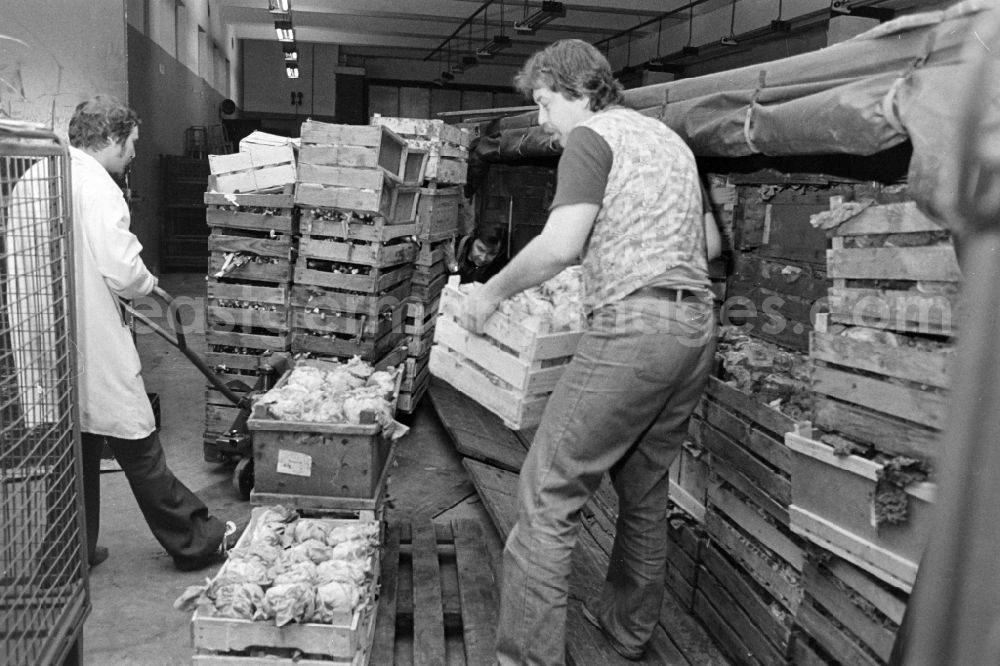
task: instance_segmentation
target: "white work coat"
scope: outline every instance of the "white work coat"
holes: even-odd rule
[[[149,294],[156,285],[156,280],[140,257],[141,245],[135,235],[130,232],[130,213],[122,191],[102,165],[90,155],[70,147],[76,290],[77,330],[81,431],[127,439],[141,439],[155,430],[154,415],[140,374],[141,364],[131,333],[124,320],[115,295],[128,299]]]

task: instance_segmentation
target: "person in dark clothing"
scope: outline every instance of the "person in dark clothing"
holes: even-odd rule
[[[461,282],[485,282],[499,271],[505,263],[504,242],[504,234],[501,227],[489,227],[476,233],[470,234],[461,239],[456,250],[456,260]]]

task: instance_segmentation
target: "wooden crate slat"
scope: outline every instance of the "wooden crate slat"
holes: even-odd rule
[[[391,220],[395,219],[394,208],[393,188],[368,189],[352,188],[337,186],[325,186],[317,183],[301,182],[296,187],[296,205],[338,208],[369,212],[387,217]]]
[[[308,212],[302,216],[301,227],[303,236],[312,236],[336,238],[346,238],[370,242],[385,242],[402,237],[415,235],[417,230],[416,223],[409,221],[395,223],[380,216],[369,222],[360,219],[352,216],[349,220],[339,221],[312,217],[311,213]]]
[[[867,248],[833,249],[827,251],[827,268],[829,278],[886,280],[960,282],[962,277],[953,246],[918,246],[897,248],[893,247]]]
[[[739,525],[742,530],[797,571],[802,571],[805,561],[803,549],[790,534],[786,534],[780,527],[771,523],[752,506],[739,497],[722,483],[713,483],[709,489],[709,501],[710,505],[729,518],[732,523]]]
[[[234,193],[204,192],[203,202],[210,206],[236,206],[246,208],[256,207],[263,208],[290,209],[294,206],[293,194],[294,184],[286,184],[282,193]]]
[[[914,201],[870,206],[831,230],[831,235],[838,236],[934,232],[946,229],[921,212]]]
[[[786,656],[794,638],[794,616],[786,611],[769,594],[743,573],[727,557],[721,550],[709,543],[704,550],[702,564],[734,601],[741,607],[758,631],[763,631],[773,643]]]
[[[788,474],[791,468],[791,454],[784,445],[780,436],[767,433],[755,427],[753,423],[740,418],[725,408],[723,404],[707,398],[700,406],[705,420],[710,424],[728,435],[750,452],[781,472]]]
[[[879,411],[929,427],[938,429],[942,428],[947,414],[948,404],[948,397],[942,394],[868,377],[826,366],[817,365],[812,368],[813,391],[844,401],[867,407],[874,407]]]
[[[761,490],[783,507],[791,503],[791,481],[753,455],[728,436],[699,419],[692,419],[691,433],[697,445],[708,450],[714,459],[722,459],[753,481]]]
[[[281,306],[288,306],[290,297],[289,285],[270,286],[221,282],[217,280],[208,280],[206,284],[206,295],[209,300],[236,300]]]
[[[301,284],[292,285],[290,303],[293,307],[318,308],[325,310],[377,317],[382,311],[395,309],[399,304],[407,302],[409,291],[409,284],[404,281],[397,284],[380,294],[336,291],[326,288]]]
[[[371,121],[372,125],[387,127],[398,134],[408,138],[424,138],[457,145],[467,148],[472,140],[469,132],[459,127],[448,124],[440,119],[429,119],[383,116],[376,114]]]
[[[276,331],[286,331],[290,329],[289,312],[284,308],[273,311],[234,307],[225,307],[211,304],[206,307],[207,318],[211,331],[224,330],[231,327],[252,328],[264,328]]]
[[[831,558],[824,564],[824,568],[834,577],[870,603],[898,627],[903,621],[907,601],[897,590],[893,590],[863,570],[840,558]]]
[[[452,521],[458,571],[459,590],[462,608],[462,621],[465,640],[466,662],[470,664],[489,663],[495,659],[496,629],[499,618],[498,600],[492,573],[488,565],[489,558],[483,545],[482,534],[477,523],[469,520]]]
[[[784,608],[794,613],[801,601],[803,596],[799,575],[786,564],[781,563],[779,559],[754,544],[719,513],[710,508],[706,513],[705,526],[706,532],[712,541],[716,544],[777,599]]]
[[[867,612],[852,601],[850,591],[835,584],[828,573],[822,571],[818,565],[810,563],[806,570],[804,580],[807,597],[815,604],[822,607],[856,638],[874,652],[881,660],[888,661],[895,641],[896,631],[886,626],[884,619],[870,616]]]
[[[278,333],[269,335],[259,334],[254,334],[214,329],[210,328],[206,333],[207,344],[214,345],[219,345],[276,351],[287,351],[289,346],[289,333]]]
[[[703,592],[697,590],[694,600],[694,615],[702,621],[708,632],[717,642],[722,650],[738,664],[745,664],[752,666],[759,663],[755,660],[751,661],[753,653],[745,643],[741,635],[731,627],[727,623],[707,599]]]
[[[298,284],[319,286],[356,292],[376,293],[383,292],[398,284],[411,279],[413,272],[413,266],[404,264],[386,269],[375,268],[367,275],[355,275],[339,273],[306,267],[305,261],[297,261],[294,272],[294,282]]]
[[[796,618],[806,632],[836,659],[838,663],[848,663],[859,666],[881,666],[880,662],[861,648],[812,606],[811,602],[807,599],[800,608]]]
[[[379,339],[393,332],[402,330],[403,304],[398,304],[394,310],[386,311],[375,317],[369,317],[365,315],[355,316],[326,316],[322,313],[317,314],[298,307],[293,308],[291,319],[291,329],[297,332],[334,333],[350,336],[361,336]]]
[[[959,294],[926,294],[915,291],[891,290],[840,286],[834,285],[828,291],[828,303],[831,321],[845,324],[937,335],[951,335],[957,330],[963,315],[963,304]]]
[[[768,641],[764,632],[756,626],[744,610],[724,587],[715,578],[710,571],[704,569],[700,572],[697,590],[711,604],[721,620],[731,627],[733,631],[743,639],[748,651],[745,656],[757,663],[769,666],[783,666],[787,663],[784,657],[775,646]]]
[[[441,582],[434,525],[427,521],[413,523],[413,552],[412,556],[414,588],[413,594],[414,650],[414,664],[445,664],[444,615],[442,601]]]
[[[271,231],[289,234],[297,231],[297,216],[291,208],[279,214],[269,213],[257,213],[246,211],[235,211],[209,206],[206,211],[206,226],[261,231]]]
[[[286,284],[291,283],[292,271],[292,265],[289,246],[286,250],[285,255],[275,262],[269,263],[263,263],[251,261],[234,268],[227,268],[227,272],[223,275],[218,275],[223,269],[226,262],[225,253],[217,251],[209,254],[209,268],[208,273],[211,278],[218,279],[240,280]]]
[[[300,240],[299,257],[328,260],[347,263],[386,267],[408,262],[413,262],[417,254],[417,247],[412,243],[400,243],[388,245],[337,241],[306,236]]]
[[[801,431],[808,427],[808,422],[794,419],[773,408],[762,403],[751,396],[715,377],[710,376],[706,389],[706,394],[724,404],[729,409],[747,418],[754,423],[776,435],[783,437],[784,433],[792,431]]]
[[[896,347],[868,342],[846,336],[813,331],[810,342],[810,358],[829,363],[941,388],[948,388],[950,384],[949,369],[952,357],[945,349],[925,350],[904,346]]]
[[[885,453],[913,457],[924,460],[934,460],[941,455],[941,432],[857,405],[817,395],[814,407],[814,419],[818,427],[840,433],[847,437],[872,446]]]
[[[759,485],[755,483],[747,476],[725,459],[714,457],[711,461],[711,472],[749,498],[782,526],[788,527],[790,521],[788,513],[788,503],[783,504],[775,498],[763,491]],[[790,502],[790,484],[788,500]]]
[[[328,338],[314,335],[300,331],[293,331],[291,339],[291,350],[296,353],[306,352],[343,358],[358,356],[371,363],[376,363],[384,356],[392,351],[403,339],[403,331],[391,331],[379,339],[365,338],[346,338],[332,337]]]

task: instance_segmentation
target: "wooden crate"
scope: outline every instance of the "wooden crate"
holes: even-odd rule
[[[301,217],[301,234],[309,236],[348,239],[371,242],[388,242],[403,237],[415,236],[417,227],[415,221],[409,220],[401,222],[390,220],[380,216],[354,211],[317,207],[303,209]]]
[[[340,125],[308,120],[301,125],[301,145],[299,153],[299,165],[346,167],[354,169],[383,169],[400,181],[406,180],[408,157],[407,140],[386,126],[375,126]],[[426,159],[418,154],[421,160]]]
[[[209,163],[211,174],[208,181],[210,190],[226,193],[242,193],[281,188],[290,183],[295,183],[297,178],[295,156],[291,146],[259,146],[252,152],[240,152],[223,155],[209,155]]]
[[[460,209],[463,199],[461,187],[426,187],[421,189],[417,210],[418,238],[424,241],[440,241],[455,237],[459,232]]]
[[[379,339],[395,331],[402,332],[406,304],[401,302],[391,309],[386,309],[373,318],[364,313],[359,315],[348,313],[323,310],[317,307],[312,308],[292,307],[291,328],[294,333],[303,333],[316,335],[331,334],[356,338]]]
[[[466,130],[460,127],[446,123],[439,119],[426,119],[383,116],[376,114],[371,119],[371,125],[387,127],[410,140],[426,140],[449,144],[468,149],[471,143],[471,134]]]
[[[339,664],[361,666],[369,663],[378,607],[377,596],[381,575],[381,561],[377,556],[372,566],[373,574],[364,596],[365,603],[352,613],[343,613],[328,624],[312,623],[293,623],[280,627],[271,622],[222,617],[215,614],[214,609],[202,605],[194,611],[191,622],[192,642],[196,652],[192,662],[199,664],[247,665],[264,663],[271,664]],[[247,546],[264,507],[256,507],[251,510],[251,521],[236,547]],[[357,524],[358,520],[317,518],[334,526]],[[218,572],[217,577],[226,576],[227,562]],[[309,659],[298,661],[301,654],[312,655]]]
[[[811,335],[812,387],[817,395],[814,411],[814,421],[819,428],[839,433],[883,452],[929,460],[939,457],[939,437],[945,421],[948,407],[949,369],[954,353],[954,344],[861,327],[823,326]]]
[[[317,334],[309,331],[299,330],[292,332],[291,349],[293,353],[303,353],[347,359],[354,356],[360,356],[363,360],[374,364],[399,347],[405,338],[401,329],[391,329],[379,338],[348,336],[331,333]]]
[[[295,203],[302,206],[344,209],[379,215],[394,223],[411,222],[415,220],[420,191],[418,186],[405,185],[383,170],[363,169],[354,169],[343,167],[325,167],[310,165],[302,165],[299,170],[299,178],[295,194]]]
[[[702,565],[698,572],[697,590],[712,607],[717,618],[725,623],[730,630],[741,637],[748,650],[742,657],[751,663],[784,665],[788,663],[796,637],[795,617],[787,610],[764,588],[742,570],[722,549],[709,542],[703,550]]]
[[[793,504],[790,508],[791,530],[894,586],[909,593],[931,526],[932,506],[936,492],[936,485],[928,482],[913,484],[906,489],[909,501],[907,522],[900,525],[884,525],[877,529],[873,526],[873,504],[878,476],[883,467],[880,463],[855,455],[837,456],[829,445],[790,432],[786,437],[787,446],[794,452],[793,491]]]
[[[819,560],[807,562],[804,577],[806,595],[798,613],[799,623],[807,630],[811,638],[841,663],[883,664],[888,662],[906,601],[898,593],[847,562],[835,557],[833,571]],[[873,591],[877,591],[882,600],[891,604],[895,619],[886,615],[880,608],[866,598]],[[859,580],[864,588],[860,591],[851,584]],[[850,572],[846,580],[836,574],[845,571]]]
[[[392,443],[378,423],[346,424],[332,424],[270,419],[265,405],[256,405],[247,424],[253,435],[254,465],[254,491],[258,499],[266,503],[283,496],[305,497],[317,508],[322,508],[327,499],[346,498],[376,501],[384,492],[385,481],[391,461]],[[332,367],[329,362],[300,358],[296,363],[322,368]],[[286,383],[291,370],[277,383],[276,388]]]
[[[206,219],[208,226],[273,232],[283,234],[298,234],[298,211],[294,206],[293,195],[294,185],[285,185],[281,193],[246,193],[242,194],[210,192],[204,193],[204,202],[207,206],[206,211]]]
[[[400,304],[406,303],[408,308],[410,290],[408,281],[403,281],[379,293],[370,293],[346,291],[312,285],[296,284],[292,287],[290,300],[292,308],[323,312],[347,314],[353,316],[364,316],[373,320],[386,311],[395,311]]]
[[[209,275],[216,279],[227,278],[233,280],[286,284],[290,283],[295,259],[294,237],[286,234],[273,234],[269,232],[213,227],[212,232],[208,239],[209,263]],[[236,260],[249,260],[241,264]]]
[[[383,293],[404,282],[409,283],[414,271],[413,264],[403,264],[387,267],[368,267],[367,272],[345,272],[338,262],[305,258],[296,263],[294,274],[294,282],[298,285],[310,285],[358,293],[378,294]]]
[[[458,278],[453,278],[442,294],[431,357],[431,373],[441,378],[498,415],[513,429],[527,428],[538,424],[545,403],[575,351],[581,332],[550,332],[546,323],[530,319],[518,321],[501,313],[494,314],[488,321],[482,336],[471,333],[458,322],[466,296],[459,289]]]
[[[404,263],[413,263],[418,253],[417,244],[401,239],[393,243],[363,241],[354,239],[342,239],[318,237],[314,235],[305,235],[300,239],[299,254],[300,259],[318,259],[345,264],[378,267],[389,267]]]
[[[429,326],[427,331],[421,334],[408,334],[405,339],[405,343],[408,355],[412,357],[420,357],[429,355],[433,345],[434,327],[433,323]]]
[[[901,331],[950,336],[956,332],[961,316],[960,288],[962,277],[949,232],[919,211],[914,201],[869,207],[833,230],[833,245],[827,256],[827,271],[834,284],[829,291],[829,308],[832,322]]]

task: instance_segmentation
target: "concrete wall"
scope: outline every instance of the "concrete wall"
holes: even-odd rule
[[[96,93],[110,94],[123,100],[127,99],[124,0],[90,0],[72,3],[73,12],[66,11],[68,0],[0,0],[0,113],[18,119],[47,124],[65,138],[69,119],[78,102]]]
[[[244,111],[251,114],[299,114],[303,116],[321,118],[333,118],[336,114],[336,76],[335,71],[338,66],[339,46],[331,44],[298,43],[299,59],[299,79],[289,79],[286,74],[281,43],[276,41],[246,40],[243,44],[244,99],[243,104]],[[301,106],[293,106],[290,101],[293,92],[302,94]]]
[[[133,191],[133,213],[132,228],[144,246],[143,256],[148,265],[156,271],[160,263],[160,238],[165,219],[160,155],[185,155],[185,130],[192,126],[220,125],[219,106],[225,97],[191,69],[175,59],[157,44],[130,25],[128,29],[128,72],[130,103],[142,119],[136,158],[132,167],[130,184]]]

